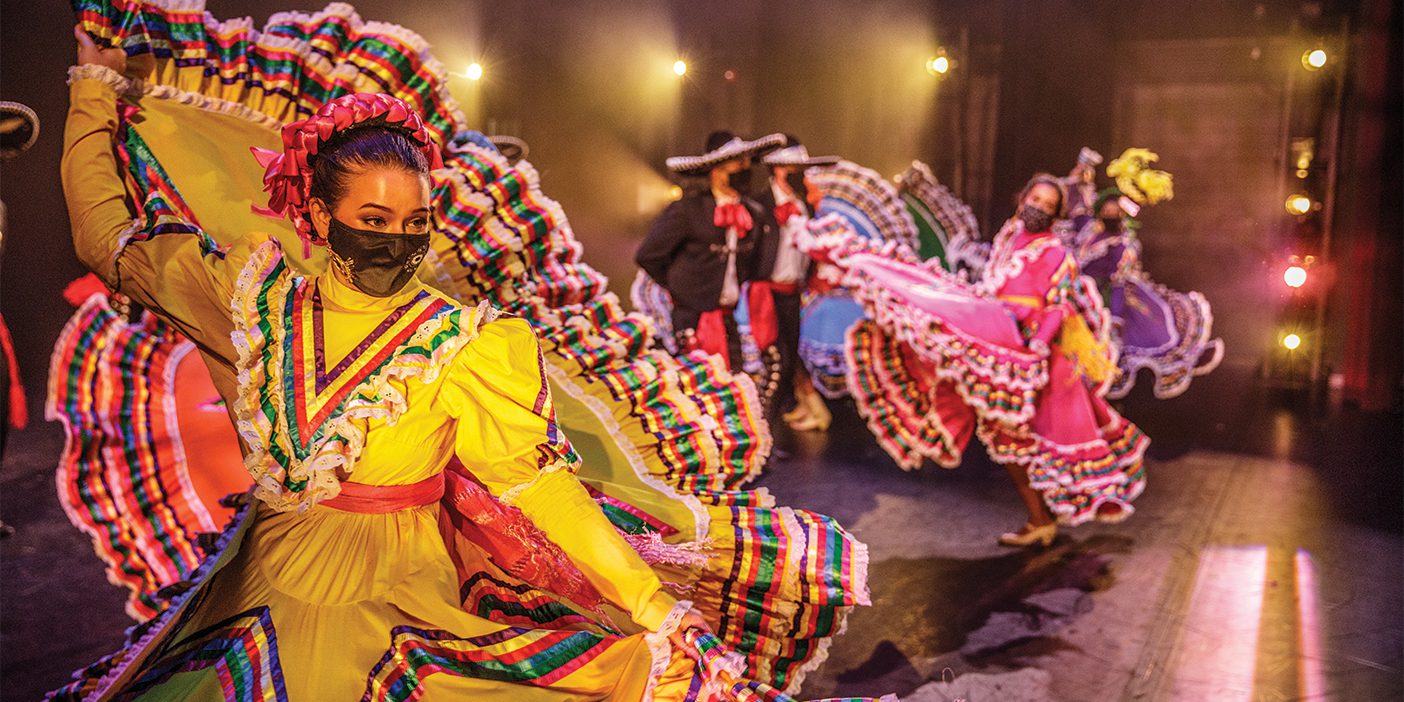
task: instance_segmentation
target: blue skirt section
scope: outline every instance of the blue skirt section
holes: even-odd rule
[[[846,380],[847,370],[846,339],[848,331],[859,321],[866,317],[862,306],[846,291],[839,289],[814,296],[807,301],[802,310],[799,353],[815,384],[822,394],[830,398],[840,398],[848,395]]]

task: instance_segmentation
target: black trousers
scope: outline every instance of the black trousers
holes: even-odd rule
[[[796,403],[794,396],[795,376],[800,363],[799,354],[801,307],[801,294],[798,290],[792,293],[773,292],[773,299],[777,318],[778,336],[776,344],[779,352],[779,379],[773,404],[779,411],[784,412],[793,409]]]

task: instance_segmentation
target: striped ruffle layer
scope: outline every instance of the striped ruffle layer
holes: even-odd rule
[[[919,255],[924,259],[938,258],[946,270],[955,271],[955,266],[947,252],[951,240],[979,240],[979,229],[973,210],[936,179],[929,166],[921,161],[913,161],[909,168],[897,177],[898,190],[916,224],[920,241]]]
[[[822,196],[817,215],[836,214],[844,218],[860,236],[875,242],[895,242],[914,251],[919,248],[917,226],[898,194],[896,187],[873,170],[849,161],[842,161],[832,166],[818,167],[807,170],[805,174]]]
[[[162,610],[166,603],[156,594],[162,587],[189,577],[205,556],[197,538],[200,533],[216,532],[219,527],[191,484],[179,432],[173,387],[177,367],[194,346],[147,313],[133,323],[110,307],[104,295],[92,295],[63,329],[52,354],[46,416],[65,425],[67,440],[55,476],[60,501],[72,524],[89,536],[111,582],[129,590],[126,610],[134,619],[145,620]]]
[[[1126,519],[1134,510],[1131,503],[1144,489],[1146,482],[1144,455],[1150,440],[1139,428],[1115,412],[1111,412],[1110,420],[1100,431],[1100,438],[1078,445],[1059,445],[1031,433],[1022,436],[1009,433],[1007,426],[983,421],[977,431],[991,458],[999,463],[1020,465],[1026,468],[1031,486],[1042,494],[1047,505],[1060,522],[1073,526],[1090,521],[1116,522]]]
[[[850,392],[878,443],[905,470],[914,470],[930,459],[944,468],[958,467],[973,430],[974,413],[968,410],[960,411],[964,405],[962,398],[952,388],[938,388],[936,378],[920,364],[908,364],[903,357],[903,344],[871,320],[863,320],[850,330],[847,344]],[[969,419],[963,426],[948,427],[951,416]]]
[[[150,54],[158,60],[152,83],[229,104],[231,112],[241,107],[245,117],[262,117],[273,127],[310,116],[328,100],[353,92],[384,92],[406,101],[426,117],[430,132],[443,144],[464,127],[465,119],[449,93],[446,68],[428,52],[428,44],[416,34],[394,24],[363,21],[349,4],[337,2],[316,13],[284,12],[273,15],[261,30],[255,29],[249,17],[220,21],[204,10],[204,0],[70,0],[77,18],[90,35],[124,49],[128,55]]]

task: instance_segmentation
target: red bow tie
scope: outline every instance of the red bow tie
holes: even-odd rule
[[[786,223],[790,218],[801,213],[800,207],[795,201],[792,200],[781,203],[776,207],[774,212],[777,222],[782,225]]]
[[[743,205],[738,203],[716,205],[714,213],[714,223],[717,227],[724,228],[736,227],[738,238],[745,238],[746,234],[752,229],[753,223],[749,210]]]

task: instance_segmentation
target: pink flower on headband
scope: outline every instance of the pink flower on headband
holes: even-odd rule
[[[287,124],[282,129],[283,153],[252,147],[251,152],[265,170],[264,189],[269,195],[268,208],[254,207],[254,212],[278,218],[286,217],[293,223],[297,233],[306,245],[322,245],[326,241],[317,235],[308,218],[310,190],[313,173],[312,163],[322,146],[337,133],[360,125],[397,127],[405,130],[419,144],[432,170],[444,167],[439,149],[430,136],[422,117],[404,101],[386,94],[356,93],[346,95],[324,104],[313,117]]]

